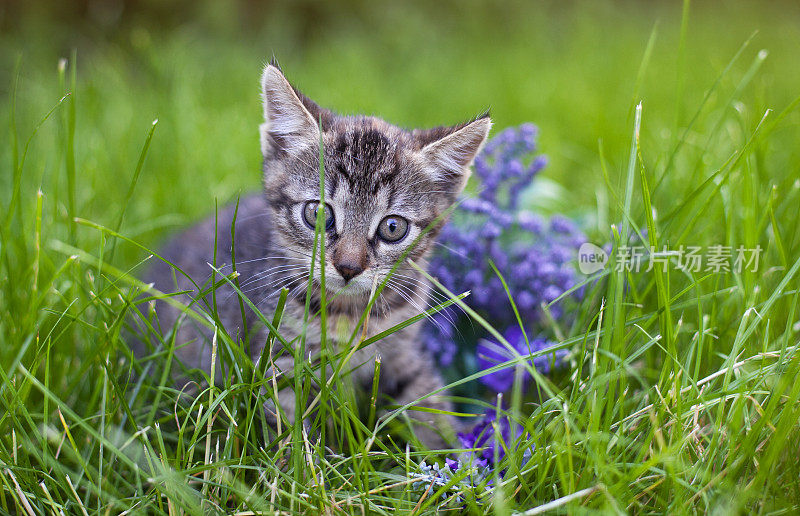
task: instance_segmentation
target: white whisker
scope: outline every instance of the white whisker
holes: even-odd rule
[[[426,310],[422,308],[407,294],[402,291],[391,280],[386,283],[387,288],[392,290],[402,298],[409,304],[423,315],[430,321],[439,328],[442,329],[441,325],[438,321],[434,320],[432,316],[426,313]]]

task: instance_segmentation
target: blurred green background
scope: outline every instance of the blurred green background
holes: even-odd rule
[[[159,122],[148,158],[126,215],[126,234],[152,243],[164,235],[164,229],[212,211],[215,198],[224,203],[241,191],[258,189],[260,157],[257,130],[261,115],[257,85],[261,68],[274,54],[291,80],[319,103],[344,113],[370,113],[407,127],[459,122],[489,107],[498,129],[530,120],[540,127],[541,150],[551,159],[538,193],[529,195],[529,204],[586,218],[590,227],[607,236],[609,202],[601,173],[600,143],[613,184],[627,162],[634,103],[644,100],[643,157],[658,174],[667,150],[689,126],[688,139],[722,119],[732,94],[741,110],[742,130],[730,133],[730,150],[737,148],[767,108],[782,109],[799,93],[800,4],[793,2],[705,2],[690,6],[684,47],[680,45],[682,4],[678,2],[482,2],[471,1],[401,2],[348,1],[337,5],[322,2],[110,1],[12,2],[0,7],[0,121],[9,128],[12,90],[18,72],[15,119],[21,143],[63,93],[57,74],[58,59],[77,55],[76,127],[77,215],[104,223],[113,221],[125,196],[146,132],[155,117]],[[39,185],[61,185],[44,193],[58,197],[64,187],[64,160],[57,119],[48,121],[31,145],[20,198],[29,202]],[[797,177],[796,114],[792,114],[782,130],[772,136],[778,150],[768,158],[791,164],[784,181]],[[666,179],[654,205],[687,192],[686,176]],[[10,146],[3,145],[0,197],[5,204],[10,196]],[[763,48],[770,53],[755,78],[741,91],[736,88]],[[704,97],[736,53],[752,37],[706,102]],[[700,105],[704,115],[698,124],[688,126]],[[725,141],[715,143],[717,157],[725,154]]]

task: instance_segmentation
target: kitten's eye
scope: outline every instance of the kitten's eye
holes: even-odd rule
[[[320,203],[316,201],[310,201],[305,204],[303,212],[303,216],[306,223],[310,228],[314,229],[316,226],[317,211]],[[330,230],[334,225],[334,217],[332,209],[326,204],[324,206],[325,214],[325,231]]]
[[[402,240],[408,232],[408,221],[402,217],[393,215],[384,218],[380,223],[378,227],[378,233],[381,239],[387,242],[393,243]]]

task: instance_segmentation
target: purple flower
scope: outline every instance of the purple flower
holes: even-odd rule
[[[477,198],[464,199],[440,233],[439,240],[441,244],[431,258],[429,271],[449,290],[455,293],[472,291],[465,302],[500,330],[518,325],[509,301],[507,292],[490,265],[490,259],[503,276],[526,327],[539,334],[543,318],[541,305],[550,303],[579,282],[573,262],[578,244],[587,240],[574,222],[564,217],[554,217],[548,220],[536,214],[518,210],[518,199],[546,163],[544,156],[536,154],[536,127],[532,124],[524,124],[516,128],[505,129],[488,142],[475,161],[475,170],[482,187]],[[445,334],[439,327],[450,323],[443,321],[438,325],[428,325],[422,334],[429,348],[443,366],[453,363],[459,350],[474,350],[479,335],[472,335],[473,341],[453,344],[443,342],[453,338],[452,332]],[[565,301],[561,299],[557,305],[550,306],[551,314],[558,319],[566,312],[560,305]],[[454,311],[451,318],[457,324],[464,315]],[[572,295],[576,300],[581,291]]]
[[[559,216],[555,216],[551,218],[551,228],[554,232],[558,233],[567,234],[571,234],[575,230],[575,226],[573,222],[565,217]]]
[[[543,225],[541,219],[529,212],[523,211],[517,215],[517,223],[519,224],[520,228],[526,231],[537,235],[543,231]]]
[[[511,435],[511,427],[509,418],[503,415],[497,416],[496,409],[488,412],[473,427],[469,432],[461,433],[457,436],[462,447],[474,450],[467,453],[458,463],[463,464],[471,464],[476,467],[493,469],[495,465],[495,454],[500,462],[505,456],[505,450],[524,434],[522,427],[517,427],[515,435]]]
[[[451,486],[451,490],[457,492],[482,486],[490,492],[494,486],[494,472],[499,463],[506,455],[505,450],[515,446],[526,446],[522,454],[520,467],[532,458],[534,448],[532,444],[527,445],[523,437],[524,431],[520,425],[512,435],[510,420],[507,415],[499,414],[493,409],[487,411],[475,424],[470,431],[458,434],[459,442],[463,448],[470,450],[459,455],[458,459],[446,457],[444,467],[436,463],[429,465],[425,462],[420,463],[417,471],[409,475],[416,481],[411,484],[414,489],[427,490],[432,484],[435,488],[445,486],[457,475],[464,476],[459,482]],[[497,472],[502,479],[507,470],[503,469]],[[457,501],[463,501],[460,496],[456,496]]]
[[[477,349],[477,361],[480,369],[485,370],[507,361],[514,359],[518,355],[527,355],[545,350],[555,345],[540,337],[535,338],[526,343],[522,330],[517,326],[512,326],[505,332],[504,337],[513,348],[513,351],[498,343],[485,340],[479,343]],[[508,367],[481,377],[480,381],[497,393],[509,391],[513,384],[517,367]],[[543,374],[550,372],[552,365],[561,366],[568,351],[561,349],[536,357],[531,360],[533,367]],[[531,377],[526,371],[522,376],[522,380],[526,385]]]

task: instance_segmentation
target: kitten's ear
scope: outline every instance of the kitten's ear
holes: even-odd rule
[[[264,70],[261,81],[264,116],[265,123],[260,125],[262,154],[266,157],[276,150],[291,153],[319,141],[319,132],[317,124],[313,117],[303,104],[295,91],[278,68],[272,64],[268,64]]]
[[[435,181],[447,184],[452,191],[454,195],[458,195],[465,185],[470,173],[469,168],[476,156],[480,151],[492,125],[491,118],[486,114],[467,124],[450,128],[415,132],[415,136],[424,146],[420,151],[422,157],[433,175]]]

